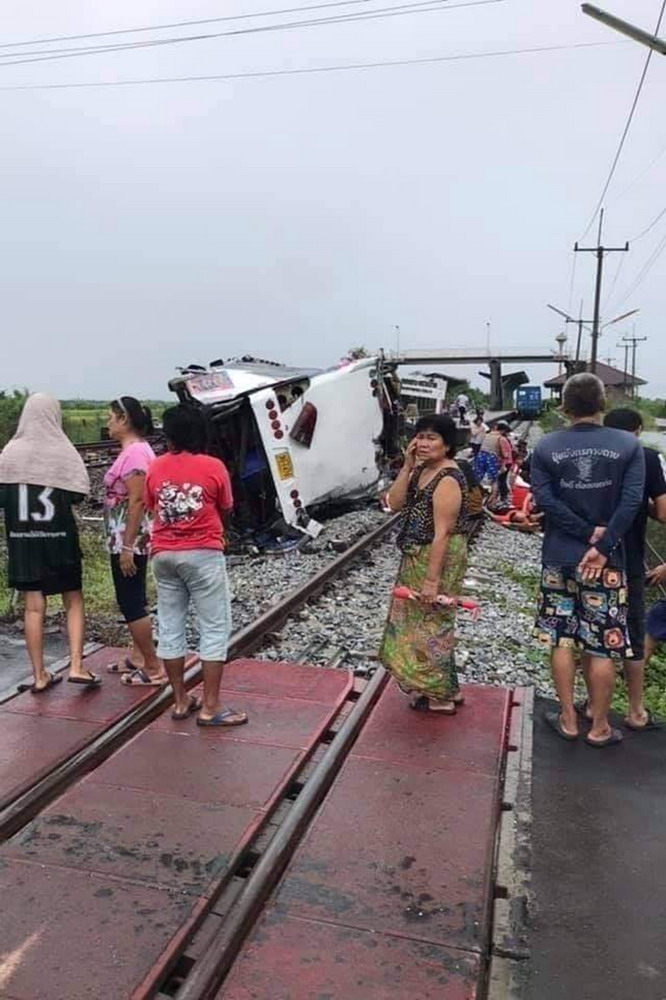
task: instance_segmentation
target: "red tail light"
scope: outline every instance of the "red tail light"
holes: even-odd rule
[[[295,441],[307,448],[311,446],[317,421],[318,413],[317,408],[310,402],[306,402],[291,430],[290,437]]]

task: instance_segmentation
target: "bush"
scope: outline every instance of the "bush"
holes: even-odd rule
[[[22,409],[28,394],[27,390],[14,390],[12,394],[0,389],[0,448],[4,447],[16,430]]]

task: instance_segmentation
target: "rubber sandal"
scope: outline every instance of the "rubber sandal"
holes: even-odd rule
[[[160,687],[165,686],[168,681],[167,677],[160,679],[152,679],[142,668],[137,668],[131,673],[124,673],[121,677],[121,683],[127,686],[135,686]]]
[[[17,685],[17,689],[19,693],[29,692],[35,695],[41,694],[58,684],[63,680],[62,675],[54,675],[47,671],[48,681],[43,687],[36,687],[34,681],[32,684],[24,683]]]
[[[107,672],[111,674],[122,675],[130,674],[140,669],[142,669],[133,664],[128,656],[126,656],[122,665],[117,662],[107,665]]]
[[[95,688],[101,686],[102,680],[99,676],[90,671],[88,671],[89,677],[69,677],[67,682],[71,684],[75,684],[89,688]]]
[[[544,717],[546,724],[562,739],[569,742],[572,742],[578,739],[578,734],[567,733],[562,727],[560,714],[556,712],[547,712]]]
[[[648,730],[659,730],[663,728],[663,723],[657,722],[651,712],[647,710],[647,720],[645,724],[641,725],[636,725],[626,718],[622,721],[625,727],[633,732],[637,732],[639,733]]]
[[[242,712],[237,712],[230,708],[222,710],[209,719],[202,719],[200,716],[197,720],[197,725],[203,727],[229,727],[242,725],[248,722],[248,717],[246,713]]]
[[[606,739],[599,741],[591,740],[589,736],[585,737],[585,742],[588,746],[601,749],[607,747],[619,744],[623,742],[623,737],[621,732],[617,729],[611,728],[611,733]]]
[[[433,707],[429,702],[428,704],[427,711],[433,714],[437,714],[447,716],[453,716],[457,714],[457,708],[455,704],[451,707],[449,705],[440,707],[441,708]]]
[[[172,711],[171,716],[172,720],[177,721],[182,721],[186,719],[201,708],[201,700],[195,696],[190,696],[188,705],[186,710],[179,712],[176,710]]]

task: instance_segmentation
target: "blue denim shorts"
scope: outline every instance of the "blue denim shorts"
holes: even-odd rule
[[[231,626],[231,612],[228,579],[223,551],[211,549],[161,551],[153,557],[152,562],[157,588],[159,633],[158,654],[162,659],[176,659],[185,655],[187,649],[186,626],[188,610],[191,601],[198,620],[199,636],[199,654],[202,660],[221,661],[226,659]]]

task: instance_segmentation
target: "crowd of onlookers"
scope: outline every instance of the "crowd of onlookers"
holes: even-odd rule
[[[479,411],[470,423],[470,460],[459,457],[459,427],[467,421],[468,397],[458,396],[455,416],[434,414],[416,420],[398,477],[384,499],[387,508],[402,511],[398,543],[403,554],[380,657],[412,698],[413,707],[454,715],[462,703],[453,656],[455,614],[462,587],[471,522],[487,508],[494,517],[544,531],[535,638],[549,652],[560,708],[546,719],[562,740],[576,740],[582,720],[591,726],[584,737],[590,746],[605,747],[620,743],[623,734],[608,723],[617,661],[622,661],[630,705],[623,725],[637,732],[659,725],[644,705],[645,663],[666,635],[666,600],[655,603],[646,618],[645,587],[666,582],[666,564],[645,574],[645,541],[648,516],[666,522],[666,478],[660,453],[640,445],[641,417],[636,410],[621,407],[606,414],[603,384],[591,373],[570,377],[563,389],[563,410],[570,426],[543,437],[530,455],[503,420],[488,427]],[[180,405],[166,410],[162,421],[168,451],[157,458],[147,440],[154,431],[150,411],[133,397],[120,396],[110,404],[107,427],[120,450],[104,477],[104,517],[111,579],[131,640],[128,652],[107,668],[130,686],[173,686],[175,719],[196,713],[199,726],[231,726],[247,722],[247,714],[220,705],[220,687],[231,628],[230,601],[224,554],[224,519],[234,506],[230,478],[223,462],[207,454],[205,420],[197,407]],[[28,398],[15,435],[0,455],[0,505],[5,511],[9,586],[24,594],[25,637],[34,675],[27,688],[37,696],[63,679],[45,668],[43,642],[47,598],[62,594],[70,646],[69,683],[96,689],[103,679],[87,669],[83,657],[85,622],[81,551],[74,509],[91,489],[85,464],[62,430],[60,403],[39,393]],[[203,673],[203,698],[188,694],[184,682],[189,607],[196,611]],[[150,562],[157,587],[159,642],[155,647],[145,588]],[[574,679],[580,661],[589,697],[581,704],[574,704]]]
[[[166,410],[162,420],[168,451],[157,458],[147,440],[153,430],[150,411],[133,397],[120,396],[110,404],[107,425],[110,438],[120,446],[119,454],[104,476],[104,515],[110,567],[116,598],[132,639],[129,653],[107,668],[125,684],[136,686],[161,686],[170,681],[174,692],[173,718],[180,719],[198,712],[197,723],[203,726],[231,726],[247,722],[246,714],[220,705],[220,686],[231,628],[230,602],[224,555],[224,517],[233,506],[230,478],[223,462],[205,453],[205,425],[200,410],[180,405]],[[24,593],[25,638],[34,676],[27,688],[37,696],[62,681],[62,675],[49,672],[44,665],[43,635],[47,598],[61,594],[66,615],[70,654],[68,683],[96,689],[103,679],[86,668],[83,658],[85,623],[81,549],[74,509],[91,490],[85,463],[62,430],[60,403],[47,395],[34,394],[25,403],[17,431],[0,456],[0,506],[4,508],[7,539],[9,587]],[[184,677],[187,648],[187,620],[190,604],[198,617],[203,678],[203,698],[187,694]],[[149,558],[157,586],[159,644],[156,649],[147,604],[146,584]]]

